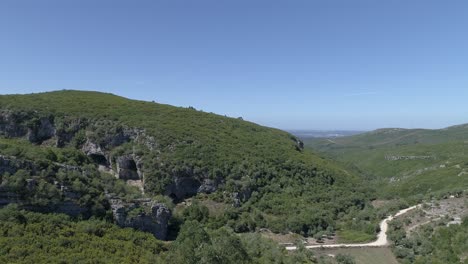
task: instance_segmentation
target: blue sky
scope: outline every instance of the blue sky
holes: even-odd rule
[[[372,129],[381,127],[436,128],[468,122],[468,1],[395,0],[389,1],[281,0],[185,0],[120,1],[24,0],[2,0],[0,4],[0,93],[25,93],[63,89],[99,90],[137,99],[150,100],[180,106],[193,106],[201,110],[247,119],[264,125],[288,129]]]

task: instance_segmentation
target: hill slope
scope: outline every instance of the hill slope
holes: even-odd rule
[[[402,195],[408,197],[417,194],[440,194],[461,191],[468,188],[468,165],[466,161],[468,157],[468,125],[461,125],[438,130],[416,129],[382,129],[371,132],[348,137],[329,139],[310,139],[306,141],[306,146],[340,161],[368,176],[368,178],[383,187],[382,194],[388,198]]]
[[[151,198],[158,194],[168,196],[176,203],[196,195],[205,194],[207,199],[228,205],[226,211],[209,221],[214,226],[228,225],[238,232],[253,231],[264,226],[278,232],[292,231],[310,236],[328,228],[337,226],[337,221],[352,208],[361,209],[368,203],[371,191],[361,186],[360,179],[312,153],[302,149],[302,142],[286,132],[261,126],[245,121],[202,112],[191,108],[183,108],[149,102],[131,100],[110,94],[76,91],[55,92],[25,95],[0,95],[0,135],[8,144],[0,154],[11,155],[21,159],[28,159],[28,155],[19,155],[12,150],[18,143],[30,150],[48,148],[49,155],[41,156],[39,160],[46,163],[68,162],[79,167],[78,163],[70,158],[61,158],[60,152],[65,149],[85,155],[85,163],[104,173],[113,174],[119,179],[144,190],[144,197]],[[60,180],[53,174],[46,180],[52,183]],[[127,215],[140,216],[145,210]],[[37,176],[35,171],[30,171],[30,176]]]

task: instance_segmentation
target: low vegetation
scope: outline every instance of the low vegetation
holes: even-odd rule
[[[435,197],[440,197],[450,193],[462,192],[468,188],[468,166],[466,162],[468,145],[468,126],[462,125],[439,130],[428,130],[384,129],[348,137],[330,139],[309,139],[305,140],[306,147],[340,162],[346,166],[349,170],[364,176],[379,189],[378,196],[384,199],[391,199],[397,197],[416,199]]]
[[[409,234],[405,230],[403,222],[398,220],[392,221],[389,228],[389,238],[394,242],[394,252],[397,258],[403,263],[416,263],[421,264],[430,263],[451,264],[468,263],[468,218],[465,218],[461,224],[457,224],[446,226],[447,221],[438,221],[438,225],[424,225],[418,228],[416,231]]]

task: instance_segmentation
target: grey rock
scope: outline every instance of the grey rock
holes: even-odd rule
[[[81,150],[87,155],[89,156],[92,155],[104,155],[102,148],[95,143],[88,139],[84,145],[83,145]]]
[[[32,191],[36,188],[37,184],[38,184],[36,179],[32,178],[34,179],[27,179],[26,182],[27,183],[26,186],[27,190],[31,192]]]
[[[170,197],[174,200],[176,201],[180,201],[186,198],[196,195],[199,191],[201,185],[200,181],[196,179],[193,177],[175,177],[174,182],[166,187],[166,189],[165,194]]]
[[[168,225],[169,219],[171,218],[172,214],[169,208],[164,204],[151,201],[147,202],[143,201],[135,201],[131,203],[124,203],[119,199],[111,199],[110,201],[115,223],[122,227],[130,227],[142,231],[152,233],[157,238],[161,240],[167,239]],[[138,208],[145,208],[137,215],[130,216],[129,213]]]
[[[250,198],[252,194],[252,190],[250,188],[246,188],[242,190],[241,190],[238,192],[233,192],[231,195],[231,197],[233,201],[233,206],[236,207],[240,207],[242,203],[246,202]]]
[[[69,200],[61,203],[55,208],[54,212],[66,214],[73,217],[77,217],[87,212],[87,209],[80,207],[75,201]]]
[[[8,111],[1,111],[0,114],[0,135],[4,136],[8,138],[12,138],[23,137],[27,135],[28,131],[27,127],[21,123],[23,123],[23,120],[25,118],[18,114]]]
[[[34,174],[38,171],[35,165],[31,162],[23,160],[17,159],[15,157],[11,157],[0,155],[0,174],[8,173],[13,174],[17,172],[18,170],[23,169],[29,171],[30,171]]]
[[[77,118],[79,119],[67,120],[63,121],[63,123],[58,129],[56,126],[56,146],[59,147],[63,147],[70,143],[75,136],[78,132],[79,131],[87,126],[87,120]]]
[[[300,140],[296,138],[295,137],[296,146],[296,150],[301,151],[304,149],[304,143]]]
[[[198,189],[198,192],[201,193],[207,193],[207,194],[215,192],[217,189],[218,184],[215,180],[209,179],[204,179],[202,183]]]
[[[19,203],[21,198],[22,197],[18,194],[13,192],[11,192],[0,187],[0,208],[12,203]]]
[[[39,119],[38,123],[33,126],[33,128],[29,128],[28,131],[27,137],[30,142],[35,143],[41,143],[46,140],[50,139],[55,136],[55,132],[56,132],[55,128],[51,120],[48,118],[43,117]]]

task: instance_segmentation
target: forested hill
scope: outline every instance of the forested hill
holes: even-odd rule
[[[411,145],[420,143],[423,144],[433,144],[468,140],[468,124],[464,124],[441,129],[414,129],[392,128],[384,128],[373,131],[345,137],[335,138],[331,141],[336,142],[336,146],[347,147],[359,147],[364,148],[368,147],[391,146]],[[327,145],[331,147],[334,145],[329,140],[321,138],[323,139],[311,139],[308,141],[310,145],[320,149],[325,149]]]
[[[26,95],[0,95],[0,135],[4,141],[0,154],[23,160],[33,160],[42,164],[66,164],[79,167],[83,164],[94,164],[102,172],[113,174],[119,179],[144,190],[143,197],[151,198],[157,195],[167,196],[177,203],[201,194],[207,199],[224,205],[225,212],[212,219],[213,226],[229,225],[237,232],[254,231],[259,228],[268,228],[276,232],[295,232],[310,236],[327,229],[336,229],[343,218],[349,212],[363,209],[372,196],[371,191],[362,184],[360,178],[349,173],[334,163],[323,159],[311,152],[303,149],[302,142],[292,135],[282,131],[257,125],[238,118],[231,118],[188,108],[175,107],[152,102],[138,101],[103,93],[65,90],[61,91]],[[128,219],[121,219],[115,208],[114,217],[129,227]],[[53,174],[45,180],[51,183],[58,181]],[[35,177],[38,172],[31,170],[29,174]],[[161,214],[160,206],[153,207]],[[63,150],[74,155],[63,155]],[[25,182],[31,182],[24,174]],[[69,181],[73,183],[73,176],[69,176]]]
[[[200,163],[203,167],[212,166],[222,167],[227,164],[238,163],[242,160],[254,159],[272,161],[281,163],[288,160],[309,161],[313,158],[316,163],[321,161],[312,155],[301,153],[301,144],[296,138],[286,132],[261,126],[241,120],[195,110],[191,107],[183,108],[149,102],[131,100],[110,94],[94,92],[72,91],[53,92],[25,95],[10,95],[0,96],[0,109],[14,111],[24,119],[28,119],[28,115],[35,118],[50,117],[56,127],[67,129],[70,122],[78,120],[89,123],[105,120],[115,127],[109,127],[108,124],[102,125],[109,129],[135,128],[143,129],[145,133],[154,137],[154,144],[160,152],[166,154],[171,153],[172,158],[183,158],[184,162]]]
[[[366,133],[347,137],[328,139],[308,139],[305,143],[308,148],[340,161],[368,176],[369,180],[373,181],[382,188],[380,194],[388,198],[399,197],[434,195],[439,195],[443,196],[449,193],[455,193],[465,190],[468,186],[468,165],[466,161],[468,157],[468,125],[464,124],[436,130],[426,129],[405,129],[395,128],[381,129]]]

